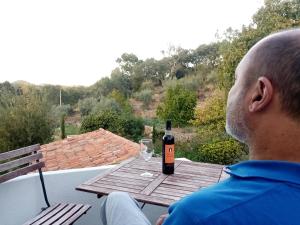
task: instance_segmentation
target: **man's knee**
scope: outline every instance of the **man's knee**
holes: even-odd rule
[[[107,202],[110,204],[112,204],[116,202],[119,204],[123,202],[125,202],[132,201],[132,200],[128,193],[124,192],[114,192],[110,193],[107,197]]]

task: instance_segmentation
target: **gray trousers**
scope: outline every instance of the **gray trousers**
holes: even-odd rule
[[[127,193],[123,192],[114,192],[109,194],[106,199],[102,204],[100,208],[100,215],[103,225],[152,225],[143,213],[140,208],[137,201],[130,197]]]

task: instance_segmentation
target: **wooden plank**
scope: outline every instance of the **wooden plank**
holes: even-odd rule
[[[39,153],[23,157],[12,161],[1,164],[0,165],[0,172],[6,171],[25,164],[29,163],[33,161],[38,160],[42,158],[42,154],[41,152],[37,152]]]
[[[81,204],[75,204],[77,205],[73,206],[73,208],[67,212],[56,221],[55,225],[60,225],[67,221],[68,221],[69,218],[78,211],[85,205]]]
[[[40,145],[38,144],[34,145],[33,145],[22,148],[15,150],[10,151],[3,153],[0,154],[0,161],[2,161],[12,158],[20,156],[26,154],[36,151],[38,151],[40,149]]]
[[[130,184],[134,184],[138,185],[145,186],[150,183],[149,182],[149,181],[140,180],[128,178],[119,177],[111,175],[109,175],[105,177],[100,179],[99,181],[105,181],[110,182],[108,181],[117,182],[121,182]]]
[[[225,166],[223,165],[215,164],[207,163],[199,162],[187,161],[183,161],[185,162],[181,165],[189,165],[199,167],[205,167],[210,168],[221,169]]]
[[[67,204],[61,203],[60,205],[53,210],[48,213],[41,218],[37,221],[31,224],[34,225],[39,225],[44,223],[52,217],[56,215],[58,213],[64,208],[68,205]]]
[[[161,175],[157,178],[152,181],[142,192],[141,194],[149,195],[151,193],[166,179],[169,175],[168,175],[161,173]],[[176,171],[176,167],[177,167],[183,162],[178,162],[176,165],[174,165]]]
[[[77,220],[91,208],[91,206],[89,205],[85,205],[82,207],[81,207],[78,211],[76,207],[76,209],[72,209],[72,211],[71,211],[67,214],[64,216],[68,219],[63,223],[59,223],[59,224],[64,225],[68,225],[72,224]]]
[[[184,167],[180,167],[175,171],[175,175],[176,173],[185,174],[200,176],[205,176],[210,177],[214,178],[213,177],[218,179],[221,173],[221,170],[207,171],[201,170],[203,171],[199,170],[198,170],[194,168],[189,167],[189,168]]]
[[[152,181],[155,177],[150,177],[152,178],[147,177],[143,177],[139,175],[141,174],[132,174],[124,172],[123,172],[116,171],[112,173],[112,175],[125,178],[130,178],[140,180],[148,181]]]
[[[155,205],[164,206],[169,206],[175,200],[171,199],[158,197],[152,196],[148,196],[137,193],[129,193],[129,195],[136,199],[138,201],[139,201]],[[110,189],[106,188],[101,188],[89,185],[82,185],[84,184],[80,185],[75,189],[82,191],[97,194],[103,195],[107,195],[115,190]]]
[[[112,192],[117,191],[121,191],[123,190],[118,190],[110,188],[103,187],[103,186],[101,187],[93,185],[79,185],[76,189],[78,190],[87,192],[92,193],[99,195],[107,195]],[[124,191],[130,193],[132,192],[129,188],[129,191]],[[135,192],[138,193],[139,193],[139,191]]]
[[[142,189],[139,190],[131,188],[132,187],[123,187],[111,185],[97,184],[99,183],[95,182],[94,183],[89,186],[91,186],[96,187],[101,190],[102,189],[104,190],[107,189],[113,190],[109,192],[109,193],[113,191],[118,191],[134,193],[140,193]]]
[[[117,166],[116,166],[113,168],[91,179],[84,183],[84,184],[88,185],[93,183],[98,180],[108,175],[109,174],[110,174],[115,171],[116,171],[121,167],[128,163],[129,163],[134,160],[135,160],[135,158],[131,158],[127,160]]]
[[[67,204],[67,206],[65,207],[56,214],[54,215],[48,220],[44,223],[42,224],[45,225],[50,225],[57,221],[67,213],[73,208],[77,205],[74,204]],[[57,224],[56,222],[55,224]]]
[[[148,195],[154,191],[152,190],[155,190],[168,176],[169,175],[162,174],[161,175],[150,183],[141,193],[142,194]]]
[[[38,162],[38,163],[25,167],[21,168],[16,170],[0,176],[0,183],[1,183],[16,177],[27,174],[28,173],[36,170],[45,166],[44,162]]]
[[[155,196],[156,197],[164,198],[169,199],[176,201],[180,200],[181,198],[182,197],[168,195],[164,194],[161,194],[153,192],[152,194],[151,192],[151,197]]]
[[[184,195],[188,195],[194,192],[192,191],[180,190],[172,188],[171,186],[167,187],[163,187],[159,186],[160,187],[156,188],[154,192],[160,193],[164,193],[164,192],[168,193],[172,193],[172,194],[176,193],[180,194],[179,193]]]
[[[40,213],[39,215],[23,224],[24,225],[30,225],[32,224],[44,216],[57,208],[60,204],[56,204],[56,205],[50,207]]]
[[[175,200],[170,198],[164,197],[158,196],[160,197],[153,196],[149,196],[138,194],[131,194],[130,192],[130,196],[134,198],[138,201],[143,202],[149,204],[150,204],[161,206],[165,206],[167,207],[171,204],[177,200]]]
[[[129,187],[139,190],[143,190],[147,185],[148,184],[140,185],[136,184],[129,181],[124,181],[120,182],[120,180],[110,181],[106,181],[102,179],[103,180],[100,180],[94,183],[106,185],[110,185],[122,187],[127,187],[131,186]]]
[[[215,179],[210,179],[206,177],[202,177],[202,180],[193,180],[189,179],[181,178],[174,176],[170,176],[165,180],[171,181],[183,183],[187,183],[199,185],[204,184],[204,186],[207,182],[209,184],[213,183],[217,183],[218,181],[218,179],[214,178]]]
[[[170,188],[176,190],[181,190],[185,191],[194,192],[200,189],[197,187],[198,188],[185,187],[181,186],[173,185],[163,183],[158,187],[166,188]]]
[[[139,168],[125,168],[123,167],[119,169],[118,172],[124,172],[134,174],[139,174],[139,175],[145,172],[146,171],[153,173],[155,177],[159,176],[160,172],[156,170],[151,169]]]
[[[202,178],[211,178],[210,176],[206,175],[200,175],[190,174],[188,173],[175,171],[175,174],[171,176],[173,177],[184,178],[182,179],[186,178],[192,180],[196,180],[194,181],[200,180],[200,181],[204,179]],[[219,178],[217,177],[213,177],[212,181],[213,180],[217,180]]]
[[[198,186],[193,184],[189,184],[181,183],[170,181],[165,180],[163,183],[165,184],[174,185],[185,187],[195,188],[196,189],[200,187]]]
[[[130,186],[130,188],[132,188],[140,191],[144,189],[145,187],[146,186],[137,185],[133,183],[129,184],[128,183],[114,182],[113,182],[98,181],[94,183],[94,184],[96,183],[103,186],[109,186],[109,185],[113,186],[124,187],[126,188]]]
[[[161,190],[162,189],[157,189],[152,193],[159,194],[160,194],[168,196],[177,197],[182,198],[192,193],[187,193],[189,194],[185,193],[186,194],[182,193],[176,192],[173,191],[173,192]]]

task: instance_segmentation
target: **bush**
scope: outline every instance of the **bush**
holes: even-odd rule
[[[146,89],[153,90],[154,89],[154,85],[152,81],[146,80],[148,81],[144,81],[141,85],[140,91],[141,90],[145,90]]]
[[[84,118],[81,125],[81,131],[82,133],[96,130],[102,128],[110,131],[121,136],[128,138],[132,140],[137,141],[142,137],[144,129],[144,125],[142,120],[134,117],[127,114],[121,114],[114,111],[109,110],[105,110],[97,114],[92,114]]]
[[[193,119],[194,115],[194,110],[196,106],[197,100],[196,94],[193,92],[185,89],[183,86],[178,85],[174,88],[168,88],[166,96],[162,104],[159,105],[157,109],[157,113],[158,117],[164,120],[171,119],[174,125],[181,125],[183,126],[188,124],[191,119]]]
[[[120,113],[122,109],[120,105],[115,99],[107,97],[104,97],[102,96],[99,102],[97,102],[95,106],[92,109],[91,113],[94,114],[101,113],[102,111],[106,111],[106,110],[118,112]]]
[[[80,112],[81,116],[86,116],[90,113],[97,103],[97,102],[96,98],[91,97],[89,98],[82,99],[78,101],[78,105]]]
[[[49,105],[38,95],[30,94],[27,95],[15,96],[8,100],[11,102],[5,107],[0,108],[0,152],[6,151],[30,145],[38,143],[42,144],[47,143],[51,140],[54,129],[54,122]]]
[[[147,89],[146,89],[144,90],[143,90],[134,94],[134,97],[139,100],[143,102],[143,107],[148,108],[149,108],[149,104],[151,103],[152,99],[153,92],[151,90]]]
[[[232,139],[227,139],[229,140],[222,140],[214,142],[204,144],[199,147],[199,161],[211,163],[224,164],[226,165],[235,163],[241,159],[243,155],[244,151],[243,150],[244,146],[238,142]]]
[[[142,138],[144,130],[144,125],[142,119],[133,117],[134,116],[128,117],[122,116],[121,121],[122,126],[119,132],[120,135],[124,137],[128,138],[137,142]]]
[[[120,130],[121,124],[121,123],[119,115],[114,111],[109,110],[105,110],[97,114],[92,114],[84,118],[81,124],[81,132],[83,133],[93,131],[98,129],[101,128],[108,130],[114,133],[115,133]]]
[[[170,80],[166,81],[165,85],[164,86],[165,90],[167,90],[170,88],[174,88],[178,85],[180,85],[186,89],[192,91],[196,92],[199,88],[203,86],[204,81],[202,76],[192,75],[194,76],[188,76],[178,80]]]
[[[203,106],[195,110],[195,118],[193,124],[197,127],[198,131],[198,137],[200,141],[199,147],[197,152],[198,156],[196,160],[206,162],[224,164],[229,164],[234,163],[242,158],[245,153],[246,146],[240,143],[232,138],[226,133],[225,128],[226,119],[225,114],[225,97],[224,93],[220,90],[216,90],[202,105]]]

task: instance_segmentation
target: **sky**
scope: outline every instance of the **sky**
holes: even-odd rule
[[[141,59],[152,58],[160,59],[162,55],[161,50],[167,50],[170,45],[179,46],[188,49],[194,49],[203,44],[207,44],[216,40],[215,36],[216,32],[222,33],[229,27],[240,29],[243,24],[250,24],[252,15],[263,5],[263,0],[53,0],[49,1],[41,0],[0,0],[0,82],[23,80],[36,84],[82,85],[86,86],[91,85],[105,76],[109,76],[112,70],[117,66],[116,59],[124,53],[133,53]]]

